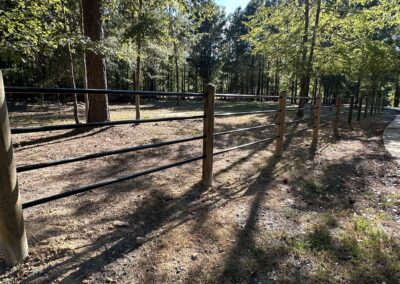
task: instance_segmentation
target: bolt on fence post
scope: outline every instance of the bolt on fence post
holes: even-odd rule
[[[203,154],[202,177],[202,183],[205,188],[208,188],[212,186],[213,172],[213,149],[214,127],[214,113],[215,97],[215,93],[216,87],[212,84],[207,84],[205,88],[204,105],[204,111],[203,134],[204,135],[203,142]]]
[[[335,138],[337,138],[339,137],[339,133],[338,129],[340,117],[341,100],[341,96],[339,93],[336,98],[336,108],[335,119],[333,125],[333,133]]]
[[[317,97],[316,98],[316,102],[315,106],[316,106],[315,110],[314,121],[313,138],[312,143],[316,145],[318,142],[319,130],[321,117],[322,101],[322,94],[323,93],[319,92]]]
[[[6,101],[5,96],[4,85],[1,70],[0,73],[0,170],[0,232],[1,244],[3,248],[3,252],[6,263],[10,265],[15,265],[22,262],[28,254],[28,247],[25,229],[24,225],[23,212],[19,197],[17,175],[13,151],[12,141]]]
[[[278,105],[278,110],[276,122],[276,143],[275,156],[281,156],[283,152],[283,148],[284,128],[285,124],[286,106],[286,92],[282,91],[279,96]]]
[[[352,96],[350,100],[350,103],[348,117],[348,123],[351,127],[352,121],[353,112],[354,102],[354,96]]]
[[[362,111],[362,107],[363,97],[361,94],[358,100],[358,110],[357,117],[357,121],[360,121]]]

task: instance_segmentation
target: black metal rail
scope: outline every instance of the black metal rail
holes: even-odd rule
[[[17,172],[20,173],[34,170],[48,167],[66,164],[93,159],[114,155],[119,154],[138,151],[147,149],[156,148],[169,145],[173,145],[187,142],[199,140],[204,138],[204,136],[197,136],[193,137],[175,140],[160,142],[159,143],[147,144],[131,147],[116,149],[116,150],[100,152],[77,157],[70,158],[61,160],[57,160],[48,162],[44,162],[35,164],[18,166],[17,168]]]
[[[123,90],[101,89],[87,89],[59,88],[45,88],[23,87],[5,87],[5,93],[33,94],[95,94],[104,94],[127,95],[135,95],[158,96],[189,96],[202,97],[206,94],[200,93],[188,93],[170,92],[150,91],[128,90]]]
[[[286,108],[286,112],[295,111],[304,110],[302,111],[307,110],[312,110],[317,108],[313,106],[312,107],[298,108]]]
[[[320,118],[334,116],[337,114],[335,113],[331,113],[333,114],[329,114],[321,115]]]
[[[302,132],[313,129],[315,127],[310,127],[308,128],[307,128],[299,130],[294,131],[287,133],[286,133],[282,136],[287,136]]]
[[[287,125],[292,124],[290,123],[295,123],[302,122],[314,119],[314,117],[308,117],[306,118],[298,119],[286,122]]]
[[[263,96],[257,95],[239,94],[215,94],[215,97],[222,98],[268,98],[275,99],[280,97],[278,96]]]
[[[203,119],[205,115],[200,115],[198,116],[184,116],[180,117],[160,118],[149,119],[131,120],[121,120],[117,121],[101,122],[81,124],[75,124],[55,125],[34,127],[18,128],[11,128],[11,133],[14,134],[30,133],[37,132],[53,131],[58,130],[81,129],[86,128],[95,128],[99,127],[120,125],[133,124],[149,123],[156,122],[175,121],[188,120]]]
[[[275,137],[269,137],[271,138],[264,139],[257,141],[248,143],[233,147],[221,150],[213,153],[214,156],[218,155],[232,151],[247,147],[258,144],[266,142],[275,140]]]
[[[235,129],[226,131],[220,132],[215,133],[214,136],[220,136],[229,134],[242,132],[260,129],[264,129],[272,127],[275,127],[275,124],[268,124],[270,125],[260,126],[244,128]]]
[[[298,96],[300,97],[286,97],[286,99],[309,99],[313,100],[315,98],[311,97],[302,97]]]
[[[321,122],[320,127],[323,126],[328,125],[332,123],[333,123],[333,121],[329,121],[327,122],[322,123]]]
[[[218,113],[213,116],[217,117],[236,116],[245,115],[261,114],[268,113],[275,113],[278,111],[274,110],[267,110],[263,111],[258,111],[242,112],[224,113]]]
[[[203,156],[198,156],[193,158],[174,163],[147,170],[133,174],[101,182],[82,187],[69,191],[54,195],[27,202],[22,204],[22,208],[25,209],[52,201],[60,199],[89,191],[95,189],[116,183],[124,181],[129,180],[143,176],[158,172],[168,169],[186,164],[203,159]]]

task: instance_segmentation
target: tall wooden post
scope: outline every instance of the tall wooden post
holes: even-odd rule
[[[339,93],[336,98],[336,108],[335,119],[333,125],[333,131],[334,137],[338,138],[339,136],[339,131],[338,131],[340,116],[341,100],[341,96]]]
[[[315,110],[314,117],[313,139],[312,142],[313,144],[317,144],[318,142],[319,131],[321,115],[322,103],[322,94],[323,93],[319,92],[317,97],[316,98]]]
[[[24,223],[22,207],[20,202],[15,161],[14,161],[10,127],[6,102],[5,97],[4,85],[1,70],[0,73],[0,233],[1,243],[5,260],[10,265],[15,265],[22,262],[28,254],[28,247]]]
[[[276,143],[275,156],[281,156],[283,152],[284,128],[285,124],[286,104],[286,92],[282,91],[279,96],[278,106],[278,110],[276,122]]]
[[[354,101],[354,97],[352,96],[350,100],[350,103],[348,117],[348,123],[351,127],[353,113]]]
[[[363,99],[364,96],[360,95],[358,102],[358,110],[357,117],[357,121],[360,121],[362,111],[362,107]]]
[[[203,155],[202,178],[202,183],[205,188],[208,188],[212,186],[213,172],[213,155],[214,121],[214,111],[215,97],[215,93],[216,87],[212,84],[207,84],[205,88],[204,107],[204,116],[203,133],[204,137],[203,142]]]

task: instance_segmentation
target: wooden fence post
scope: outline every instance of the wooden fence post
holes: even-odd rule
[[[362,106],[363,98],[364,96],[362,95],[358,95],[360,96],[358,102],[358,108],[357,121],[360,121],[362,110]]]
[[[314,121],[313,138],[312,143],[316,145],[318,142],[319,131],[321,115],[322,103],[322,94],[323,93],[319,92],[317,98],[316,96],[315,112],[314,117]]]
[[[202,178],[202,183],[205,188],[208,188],[212,186],[213,172],[213,151],[214,129],[214,111],[215,97],[215,93],[216,87],[212,84],[207,84],[205,88],[204,105],[204,114],[203,133],[204,137],[203,142],[203,155]]]
[[[278,109],[276,123],[276,143],[275,156],[281,156],[283,152],[284,129],[285,124],[286,104],[286,92],[282,91],[279,96],[278,105]]]
[[[335,119],[333,125],[333,133],[335,138],[337,138],[339,137],[339,133],[338,129],[340,117],[341,100],[341,96],[339,93],[336,98],[336,108]]]
[[[354,102],[354,96],[352,96],[350,100],[350,103],[348,117],[348,123],[351,127],[352,121],[353,112]]]
[[[24,223],[22,207],[20,202],[15,161],[13,155],[13,150],[10,127],[4,89],[4,85],[1,70],[0,73],[0,235],[3,252],[6,263],[10,265],[15,265],[22,262],[28,254],[28,247]]]

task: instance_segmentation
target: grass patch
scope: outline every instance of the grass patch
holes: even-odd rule
[[[314,177],[305,180],[300,183],[300,186],[303,192],[308,195],[320,195],[326,193],[326,186],[321,180]]]
[[[315,226],[312,232],[307,235],[306,241],[308,245],[308,247],[312,250],[320,251],[321,250],[327,250],[331,248],[333,244],[333,239],[330,232],[328,227],[324,225],[320,226]]]
[[[311,231],[302,238],[293,239],[289,243],[290,247],[295,251],[303,258],[313,260],[313,265],[315,269],[313,273],[316,279],[333,279],[333,277],[339,275],[348,282],[353,283],[399,283],[400,275],[400,243],[398,239],[387,234],[384,228],[380,223],[381,219],[377,218],[372,219],[364,217],[355,217],[341,227],[334,216],[326,214],[320,224],[314,226]]]
[[[338,226],[338,219],[332,214],[326,213],[323,218],[324,219],[324,223],[329,227],[334,228]]]
[[[400,193],[392,193],[383,198],[382,203],[382,209],[386,210],[392,207],[400,206]]]
[[[224,279],[229,280],[227,283],[247,283],[247,281],[258,274],[270,269],[275,266],[277,266],[281,258],[285,258],[288,252],[288,248],[286,246],[282,246],[276,245],[270,246],[266,243],[258,244],[252,244],[247,248],[242,250],[238,256],[231,259],[229,264],[228,264],[224,273]]]

